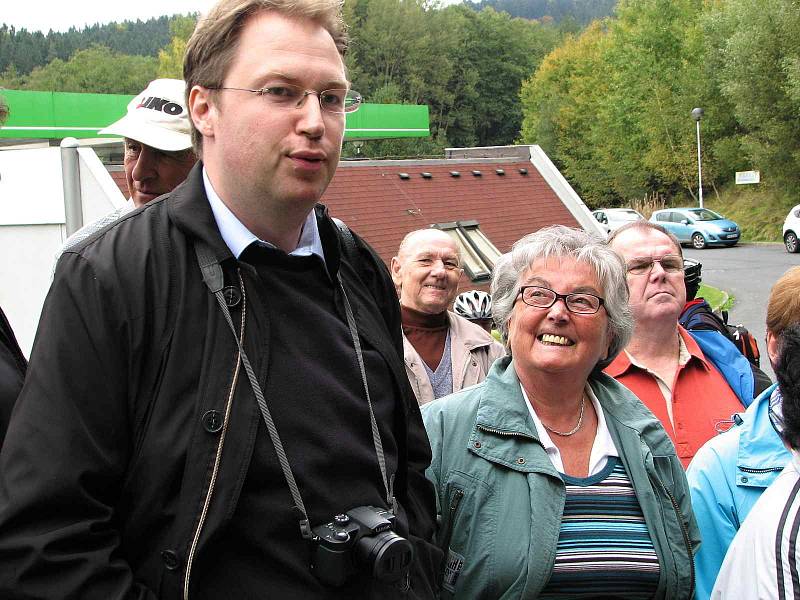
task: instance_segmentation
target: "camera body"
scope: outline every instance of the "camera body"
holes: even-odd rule
[[[343,585],[353,574],[364,573],[376,580],[386,583],[399,582],[408,575],[413,556],[413,547],[410,542],[392,531],[397,517],[389,511],[371,506],[362,506],[351,509],[345,514],[337,514],[331,522],[314,527],[312,531],[315,545],[310,569],[323,584],[336,587]]]

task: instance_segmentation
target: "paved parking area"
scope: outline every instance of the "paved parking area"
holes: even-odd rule
[[[789,268],[800,264],[800,254],[788,254],[782,244],[743,243],[731,248],[711,248],[703,250],[684,248],[684,256],[702,262],[702,276],[705,283],[727,291],[735,297],[735,303],[728,321],[734,324],[742,323],[751,331],[758,341],[762,357],[761,368],[774,379],[774,375],[765,354],[765,329],[766,308],[770,290],[774,282]]]

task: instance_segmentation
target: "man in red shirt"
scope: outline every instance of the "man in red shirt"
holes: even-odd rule
[[[660,225],[640,221],[620,228],[609,239],[609,244],[623,259],[627,266],[627,279],[630,290],[630,304],[636,321],[633,337],[624,351],[606,368],[606,372],[631,389],[659,419],[674,442],[681,461],[686,466],[703,443],[727,427],[733,414],[740,411],[753,400],[753,377],[747,361],[730,341],[716,331],[688,332],[677,323],[686,299],[681,248],[677,239]]]

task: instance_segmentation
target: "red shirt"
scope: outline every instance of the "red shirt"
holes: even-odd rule
[[[697,343],[680,325],[679,332],[690,355],[689,361],[685,365],[679,366],[671,386],[674,427],[670,420],[665,399],[654,376],[646,370],[633,364],[626,353],[622,352],[604,371],[635,393],[661,422],[676,447],[677,454],[685,468],[699,448],[707,441],[719,433],[717,426],[724,421],[729,421],[733,414],[742,411],[742,404],[723,376],[710,361],[706,359]]]

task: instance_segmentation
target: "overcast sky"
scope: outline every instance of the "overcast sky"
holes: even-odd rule
[[[129,0],[125,1],[113,0],[79,0],[72,2],[61,0],[2,0],[3,7],[0,11],[0,23],[5,23],[19,29],[24,27],[30,31],[40,30],[46,33],[50,29],[57,31],[66,31],[72,26],[79,28],[96,23],[107,23],[113,21],[144,19],[163,15],[182,14],[193,12],[205,12],[216,0]],[[444,0],[442,4],[451,4],[461,0]]]

